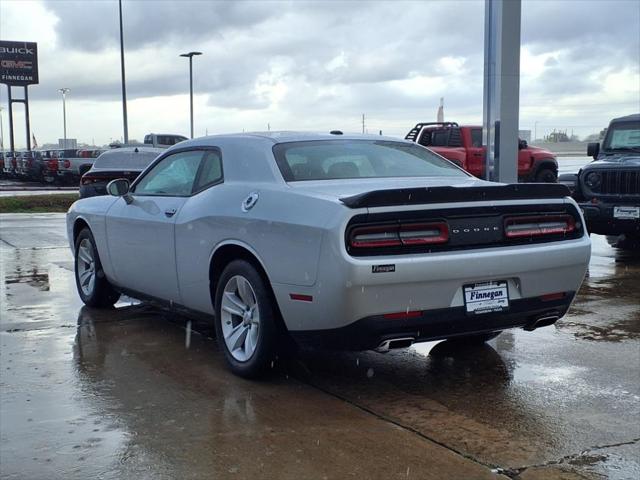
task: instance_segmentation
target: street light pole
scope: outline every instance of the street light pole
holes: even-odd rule
[[[179,55],[182,57],[189,57],[189,68],[190,90],[190,138],[194,137],[193,107],[193,77],[192,66],[193,56],[200,55],[203,54],[200,52],[193,51]]]
[[[122,94],[123,116],[124,143],[127,144],[128,142],[128,128],[127,109],[126,90],[125,73],[124,50],[123,30],[122,7],[122,0],[119,0],[119,18],[120,36],[121,58],[121,72]]]
[[[66,126],[66,94],[71,90],[68,88],[61,88],[57,91],[61,92],[62,96],[63,106],[63,121],[64,143],[63,148],[66,148],[67,137]]]

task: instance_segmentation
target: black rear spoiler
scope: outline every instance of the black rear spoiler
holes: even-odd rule
[[[569,196],[570,192],[566,185],[553,183],[512,184],[489,186],[461,187],[443,186],[433,187],[377,190],[340,198],[341,202],[350,208],[376,207],[423,204],[459,202],[488,201],[530,199],[555,199]]]

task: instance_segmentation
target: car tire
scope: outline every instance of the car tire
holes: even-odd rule
[[[97,308],[103,308],[112,307],[119,300],[120,295],[112,286],[108,281],[104,273],[98,253],[93,235],[88,228],[84,228],[77,236],[75,244],[74,257],[75,257],[74,268],[77,290],[82,300],[87,306]]]
[[[255,378],[263,375],[268,367],[272,366],[276,356],[278,337],[277,317],[278,311],[267,281],[252,264],[244,260],[234,260],[227,265],[218,279],[215,295],[215,327],[217,341],[224,354],[228,366],[234,374],[247,378]]]
[[[476,345],[480,345],[485,343],[495,338],[501,334],[501,331],[487,333],[462,336],[452,338],[447,340],[448,344],[452,345],[469,346]]]
[[[557,175],[553,169],[547,168],[541,168],[536,174],[535,180],[539,183],[557,183]]]

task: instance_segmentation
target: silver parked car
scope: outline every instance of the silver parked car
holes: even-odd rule
[[[113,306],[121,293],[213,317],[217,336],[230,368],[239,375],[257,376],[272,362],[281,336],[288,335],[300,342],[342,349],[389,349],[435,339],[454,338],[484,342],[508,328],[521,327],[530,330],[553,323],[565,314],[581,284],[590,256],[590,242],[581,213],[561,184],[496,184],[477,179],[443,158],[414,143],[381,136],[272,132],[264,134],[219,135],[183,142],[162,153],[131,185],[125,178],[112,181],[106,188],[111,195],[78,200],[67,213],[68,237],[74,253],[77,287],[82,300],[92,307]]]

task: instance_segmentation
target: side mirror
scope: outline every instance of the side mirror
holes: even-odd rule
[[[528,144],[526,140],[519,140],[518,147],[520,150],[528,148]]]
[[[117,179],[110,181],[107,185],[106,190],[110,195],[119,197],[124,195],[128,193],[129,189],[129,181],[125,179]]]
[[[128,179],[116,179],[108,182],[106,189],[108,194],[114,196],[119,197],[123,197],[127,204],[132,204],[133,199],[129,193],[129,187],[130,185]]]
[[[587,147],[587,155],[592,157],[596,160],[599,153],[600,146],[599,148],[599,143],[589,143]]]

